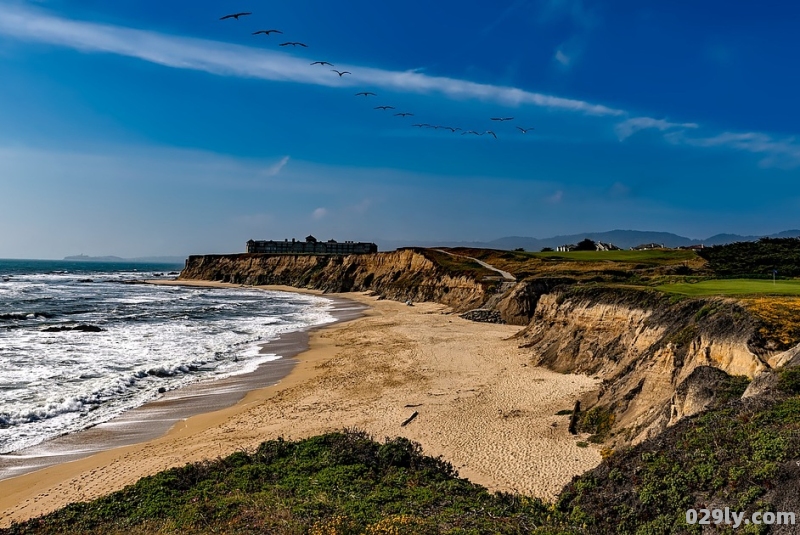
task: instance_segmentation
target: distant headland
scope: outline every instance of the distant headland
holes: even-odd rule
[[[83,254],[78,255],[67,256],[62,259],[66,261],[99,262],[112,263],[141,263],[164,264],[184,264],[185,257],[171,256],[159,256],[147,257],[125,258],[114,256],[90,256]]]

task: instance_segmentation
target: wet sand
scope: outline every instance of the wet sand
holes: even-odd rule
[[[262,441],[279,437],[298,439],[350,427],[362,428],[380,440],[388,436],[403,436],[421,443],[426,454],[440,455],[454,464],[462,476],[494,490],[518,491],[550,500],[572,477],[597,465],[601,459],[596,448],[579,448],[567,429],[568,417],[554,415],[557,411],[571,407],[575,399],[597,387],[597,381],[584,376],[566,375],[528,365],[529,356],[511,338],[520,327],[469,322],[449,313],[443,305],[423,303],[410,306],[361,294],[336,295],[370,306],[363,317],[313,331],[309,340],[310,349],[297,355],[298,364],[277,385],[250,391],[239,403],[221,410],[199,414],[178,423],[165,435],[142,443],[104,451],[72,462],[59,464],[0,482],[0,526],[49,512],[68,503],[99,497],[163,469],[256,447]],[[399,426],[415,410],[420,415],[406,427]]]

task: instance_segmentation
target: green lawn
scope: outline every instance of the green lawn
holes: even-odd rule
[[[693,296],[730,295],[749,295],[758,294],[781,295],[800,295],[800,280],[779,280],[774,283],[770,280],[756,279],[718,279],[692,283],[678,283],[661,285],[656,288],[665,292]]]
[[[696,252],[689,250],[655,250],[641,251],[619,250],[617,251],[587,251],[528,253],[532,256],[543,259],[555,259],[563,261],[584,261],[597,262],[602,261],[639,263],[646,264],[672,264],[692,260],[697,258]]]

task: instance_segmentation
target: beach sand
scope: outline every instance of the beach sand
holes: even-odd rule
[[[568,416],[555,416],[556,411],[571,408],[576,398],[598,387],[598,381],[585,376],[567,375],[528,365],[528,357],[511,337],[520,327],[469,322],[449,313],[441,304],[419,303],[412,306],[359,294],[335,295],[370,306],[364,317],[311,332],[308,351],[298,354],[299,363],[277,385],[251,391],[237,405],[182,420],[165,435],[140,444],[121,447],[0,481],[0,527],[55,510],[71,502],[88,500],[119,489],[147,475],[189,462],[226,455],[241,449],[252,449],[265,440],[276,438],[298,439],[355,426],[379,438],[403,436],[420,443],[427,455],[442,456],[457,468],[461,476],[494,490],[516,491],[550,500],[571,478],[599,464],[600,454],[594,447],[580,448],[567,430]],[[420,414],[404,428],[399,425],[415,411]],[[294,288],[264,287],[277,290],[298,291]]]

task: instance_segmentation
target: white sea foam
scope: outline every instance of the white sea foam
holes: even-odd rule
[[[0,348],[0,453],[15,451],[59,435],[95,425],[157,397],[160,388],[171,390],[195,381],[251,372],[261,364],[280,357],[259,352],[260,345],[282,334],[333,321],[329,300],[313,296],[243,289],[212,289],[119,284],[133,275],[129,273],[74,273],[22,273],[0,287]],[[102,332],[63,331],[43,332],[47,327],[69,327],[79,325],[97,326]],[[148,278],[152,273],[138,272],[135,277]]]

